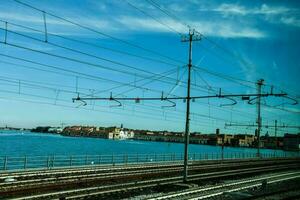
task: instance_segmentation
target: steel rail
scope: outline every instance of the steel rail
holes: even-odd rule
[[[211,191],[215,192],[211,195],[212,196],[223,193],[216,193],[215,190],[220,189],[224,189],[228,187],[237,186],[241,186],[242,188],[241,184],[247,184],[272,178],[276,178],[284,176],[299,175],[300,177],[300,172],[288,172],[290,173],[285,173],[281,174],[271,175],[264,177],[247,180],[244,180],[232,183],[224,184],[219,185],[215,186],[204,187],[204,188],[191,189],[187,191],[183,191],[178,193],[170,194],[153,198],[147,199],[150,200],[162,200],[176,198],[181,198],[186,196],[197,195],[198,193],[202,193],[207,191]],[[210,197],[210,194],[205,196],[201,196],[200,198],[204,197],[205,198]]]
[[[298,168],[300,164],[285,164],[283,165],[275,165],[260,167],[251,168],[245,169],[229,170],[221,172],[212,172],[203,174],[199,174],[191,175],[191,179],[189,180],[206,180],[221,177],[226,177],[230,175],[232,176],[237,174],[245,174],[254,173],[258,171],[270,171],[283,169],[292,168]],[[169,178],[161,179],[157,179],[151,180],[150,184],[161,184],[181,182],[180,177],[173,177]],[[93,181],[93,178],[89,178],[89,179],[80,180],[85,182],[89,181]],[[117,179],[120,180],[120,176],[116,176]],[[127,176],[127,180],[130,180],[130,177]],[[71,181],[80,181],[77,179],[73,180]],[[135,178],[137,176],[131,175]],[[137,185],[137,182],[133,183]],[[102,181],[100,180],[103,184],[103,178]],[[113,177],[109,177],[110,179]],[[55,183],[56,182],[52,183],[55,184]],[[107,193],[107,192],[108,191],[104,192]],[[149,187],[151,186],[146,186]]]
[[[50,175],[63,174],[80,173],[97,172],[106,171],[125,170],[145,168],[154,168],[171,167],[178,166],[178,167],[182,166],[182,161],[163,161],[165,162],[142,163],[136,164],[138,163],[118,164],[113,165],[111,164],[106,164],[89,166],[85,166],[63,167],[52,169],[36,169],[25,171],[14,171],[2,173],[0,171],[0,180],[6,178],[15,178],[31,176],[40,175]],[[298,158],[268,158],[264,159],[258,158],[248,158],[246,159],[233,159],[213,160],[191,161],[190,160],[189,165],[205,165],[231,163],[241,163],[258,162],[279,161],[294,160],[298,160]]]
[[[69,190],[70,191],[55,192],[19,198],[20,199],[30,199],[51,198],[58,198],[63,197],[67,199],[75,199],[87,197],[93,197],[114,194],[122,192],[128,192],[145,188],[154,187],[158,185],[158,184],[162,186],[168,184],[181,183],[181,176],[159,179],[147,181],[142,181],[133,183],[119,184],[110,186],[98,187],[93,187],[81,189]],[[235,176],[239,172],[246,174],[251,174],[259,172],[266,172],[270,171],[287,169],[293,166],[299,166],[294,164],[288,166],[284,165],[280,166],[271,166],[252,169],[242,170],[238,170],[232,171],[232,170],[221,172],[224,176],[230,177]],[[210,173],[202,180],[209,180],[215,178],[214,173]],[[194,178],[199,177],[197,178],[203,177],[203,173],[199,175],[195,175]]]
[[[260,179],[256,181],[251,180],[247,182],[239,182],[233,185],[235,186],[239,185],[239,187],[232,189],[227,189],[227,190],[215,193],[203,196],[194,198],[189,198],[190,200],[194,200],[205,199],[222,195],[228,192],[234,192],[243,190],[252,188],[261,186],[261,184],[260,180],[261,181],[266,179],[264,178],[265,179]],[[293,179],[297,179],[300,178],[300,173],[297,174],[299,175],[294,176],[290,176],[290,175],[286,177],[281,178],[269,181],[268,180],[268,184],[277,183],[275,182],[280,182]],[[242,185],[251,183],[253,184],[249,184],[251,185],[241,186]],[[225,187],[229,187],[232,185],[227,185],[229,186],[225,186]],[[260,182],[260,183],[254,183],[252,182]]]
[[[89,178],[93,177],[98,178],[103,176],[116,175],[144,174],[147,173],[171,173],[181,171],[183,166],[181,165],[169,165],[167,166],[154,166],[150,168],[148,167],[134,167],[111,169],[106,169],[94,170],[88,171],[91,173],[83,174],[88,172],[87,171],[71,172],[63,172],[63,174],[53,174],[49,173],[43,174],[34,174],[23,176],[9,176],[4,178],[12,178],[18,180],[15,182],[8,182],[0,183],[0,188],[11,186],[17,187],[23,184],[27,185],[41,182],[44,184],[48,181],[57,181],[55,182],[71,179],[78,179]],[[257,166],[262,164],[264,165],[268,164],[287,163],[293,162],[293,160],[285,160],[281,161],[275,160],[267,160],[262,161],[249,162],[229,163],[212,164],[202,165],[194,165],[190,166],[191,171],[199,170],[204,169],[202,170],[207,170],[232,167],[246,167],[250,165],[255,165]],[[57,175],[54,177],[52,176]],[[32,179],[25,179],[30,178]]]

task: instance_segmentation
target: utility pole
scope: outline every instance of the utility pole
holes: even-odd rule
[[[276,150],[278,148],[278,144],[277,133],[277,120],[275,120],[275,138],[276,146]]]
[[[263,79],[259,79],[261,80],[258,80],[257,85],[257,91],[258,95],[256,103],[257,107],[257,157],[260,157],[260,135],[262,122],[261,115],[261,91],[264,80]]]
[[[171,100],[182,100],[186,101],[186,121],[185,126],[184,157],[184,161],[183,182],[187,182],[188,178],[188,154],[190,119],[190,100],[201,99],[217,98],[228,99],[233,103],[229,105],[234,105],[238,102],[232,98],[240,97],[244,100],[248,100],[248,103],[251,104],[251,101],[256,99],[258,107],[258,117],[257,124],[258,122],[259,132],[260,132],[261,125],[260,108],[260,98],[263,97],[273,96],[278,97],[283,97],[287,95],[286,93],[276,93],[278,94],[270,93],[261,93],[261,87],[263,84],[263,80],[258,81],[258,88],[259,94],[222,94],[221,89],[219,90],[219,94],[212,95],[198,96],[191,96],[191,80],[192,58],[192,42],[201,40],[202,35],[198,33],[193,30],[189,30],[189,34],[182,37],[182,42],[189,42],[188,63],[188,73],[187,92],[187,96],[179,97],[164,97],[163,95],[160,97],[113,97],[112,92],[110,97],[80,97],[78,92],[77,98],[72,98],[73,102],[77,101],[81,102],[83,106],[87,106],[86,100],[94,100],[113,101],[119,105],[114,106],[117,107],[123,106],[122,105],[121,101],[135,101],[137,104],[141,101],[167,101],[172,104],[172,108],[176,106],[176,103]],[[258,146],[258,154],[259,152],[259,144]],[[254,99],[250,99],[251,96]]]
[[[189,35],[182,38],[182,42],[189,42],[189,46],[188,65],[188,79],[186,105],[186,122],[185,127],[184,154],[184,167],[183,178],[183,182],[187,182],[188,178],[188,151],[189,139],[190,113],[190,99],[191,101],[190,93],[191,87],[190,89],[191,82],[191,78],[192,58],[192,42],[201,40],[201,35],[197,34],[195,34],[194,30],[189,30]]]

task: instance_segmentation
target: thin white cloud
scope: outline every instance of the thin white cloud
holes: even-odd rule
[[[180,4],[177,4],[173,3],[175,4],[170,4],[169,3],[168,8],[175,12],[181,12],[186,11],[186,9],[184,5]]]
[[[27,13],[22,13],[0,12],[0,20],[7,21],[8,23],[8,29],[11,30],[18,31],[26,33],[37,33],[35,31],[18,27],[9,23],[13,23],[24,26],[29,27],[43,31],[44,29],[44,22],[42,16],[35,15],[31,15]],[[77,27],[65,21],[57,19],[47,16],[46,19],[48,32],[61,35],[84,35],[89,36],[91,33]],[[102,20],[96,17],[84,17],[72,16],[67,18],[73,21],[78,22],[83,25],[86,26],[97,29],[102,29],[108,32],[117,31],[116,27],[112,26],[111,25],[109,20]],[[2,29],[4,26],[4,22],[3,24]]]
[[[227,38],[263,38],[267,36],[265,33],[257,29],[249,27],[242,27],[237,24],[226,22],[215,22],[213,23],[205,21],[189,21],[188,24],[200,31],[203,34],[207,36],[213,36]],[[135,31],[141,31],[162,32],[171,32],[168,28],[162,25],[151,19],[133,17],[127,16],[122,16],[118,21],[125,26],[130,30]],[[182,33],[186,33],[188,31],[187,28],[177,21],[165,19],[159,19],[178,31]]]
[[[237,14],[244,15],[248,13],[248,11],[245,7],[234,4],[221,4],[220,6],[216,8],[211,10],[211,11],[220,12],[224,14]],[[205,9],[201,9],[201,11],[208,11]]]
[[[197,27],[198,30],[205,35],[212,36],[227,38],[258,38],[256,39],[267,37],[267,34],[255,28],[244,26],[244,27],[238,24],[229,22],[224,22],[220,21],[222,22],[213,22],[215,23],[207,22],[197,22],[192,25],[192,26]]]
[[[161,32],[170,32],[170,30],[166,27],[152,19],[146,18],[140,18],[132,16],[122,16],[116,20],[122,25],[126,27],[127,27],[128,30],[137,31],[144,32],[142,31]],[[167,24],[171,27],[180,32],[187,32],[186,27],[179,23],[172,20],[164,19],[160,19],[160,21],[162,21],[166,24]]]
[[[15,21],[25,23],[23,22],[27,23],[40,24],[42,25],[44,23],[43,18],[42,16],[33,15],[29,15],[24,13],[19,13],[5,12],[1,12],[0,14],[0,18],[3,20],[11,21]],[[60,20],[50,19],[46,19],[47,23],[47,24],[56,25],[70,26],[70,24],[62,21]]]
[[[292,26],[300,27],[300,19],[298,19],[294,17],[282,17],[280,18],[280,22],[282,22],[282,23],[287,25]]]
[[[255,10],[253,10],[254,14],[263,14],[268,15],[272,14],[270,15],[284,14],[289,12],[293,10],[293,9],[281,6],[273,7],[269,6],[265,4],[262,4],[260,8]]]
[[[282,6],[270,6],[266,4],[263,4],[259,7],[250,8],[236,4],[229,4],[225,3],[223,4],[222,4],[216,8],[210,10],[204,9],[199,9],[202,11],[212,11],[219,12],[225,15],[230,15],[228,14],[237,15],[253,15],[257,14],[266,15],[275,15],[288,13],[288,12],[293,10],[293,9]]]
[[[202,11],[215,12],[220,13],[224,17],[226,18],[230,16],[252,16],[259,17],[261,18],[257,18],[273,24],[284,24],[290,26],[300,27],[300,19],[296,16],[294,14],[299,12],[299,9],[282,6],[272,6],[265,4],[261,4],[260,6],[254,7],[248,7],[238,4],[232,4],[224,3],[214,8],[201,8],[198,10]]]
[[[100,30],[106,33],[112,33],[125,32],[129,33],[144,32],[166,33],[171,31],[165,26],[158,23],[154,20],[146,17],[140,17],[133,15],[123,15],[121,16],[116,16],[112,18],[107,17],[103,19],[99,16],[71,16],[65,17],[85,26]],[[228,21],[213,21],[213,22],[205,20],[189,21],[187,20],[186,22],[207,36],[212,36],[226,38],[263,38],[268,35],[261,30],[254,27],[243,25],[242,27],[239,23]],[[27,13],[0,12],[0,19],[15,23],[20,24],[42,30],[44,29],[43,23],[44,23],[42,16],[36,15],[31,15]],[[47,16],[48,32],[63,35],[87,35],[88,37],[94,33],[92,33],[74,26],[70,23]],[[181,33],[187,33],[187,27],[177,21],[162,16],[157,19],[161,21]],[[14,27],[14,30],[25,32],[31,32],[24,29]]]

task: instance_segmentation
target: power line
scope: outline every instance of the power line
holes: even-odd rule
[[[203,34],[195,30],[195,32],[201,35],[201,37],[211,43],[216,47],[220,49],[224,52],[231,56],[231,57],[237,59],[235,60],[239,60],[242,65],[249,67],[251,64],[246,61],[241,57],[224,47],[219,44],[216,42],[212,40]],[[163,7],[158,4],[158,3],[153,0],[145,0],[148,2],[156,8],[171,18],[179,22],[183,25],[191,29],[191,26],[186,23],[176,15],[175,15],[171,12],[165,8],[161,8]],[[217,56],[219,56],[218,54]],[[197,67],[196,65],[195,67]]]
[[[211,118],[217,120],[228,121],[225,119],[223,119],[209,116],[209,118]],[[191,114],[203,117],[207,117],[207,115],[202,115],[194,113]],[[57,90],[62,90],[60,89],[46,87],[46,89]],[[69,92],[73,93],[75,92],[71,91]],[[182,112],[184,111],[179,111],[178,109],[178,112]],[[19,82],[15,82],[16,84]],[[22,82],[24,81],[23,79]],[[136,104],[139,105],[141,104]],[[33,83],[35,83],[34,81]]]
[[[51,53],[42,51],[35,49],[27,47],[14,44],[10,43],[6,43],[6,45],[22,49],[46,55],[70,61],[86,65],[97,68],[99,68],[107,70],[116,72],[126,74],[124,75],[138,76],[136,75],[138,74],[127,71],[113,68],[102,65],[89,62],[73,58],[56,54]],[[137,75],[144,78],[146,78],[147,76],[139,74]],[[170,82],[162,81],[164,80],[158,80],[158,81],[170,84]],[[4,43],[2,42],[0,42],[0,43]]]
[[[97,81],[104,80],[98,78],[98,77],[91,76],[93,78],[89,78],[88,79],[89,75],[84,74],[87,76],[82,76],[82,73],[76,73],[73,71],[71,71],[73,73],[75,73],[78,78],[79,77],[95,81]],[[2,62],[16,66],[19,66],[31,69],[44,71],[49,72],[49,71],[50,70],[45,70],[40,68],[36,68],[31,66],[31,67],[23,65],[11,63],[10,62],[0,61],[1,62]],[[50,67],[52,68],[54,66],[44,65],[40,63],[35,62],[31,62],[31,61],[18,58],[10,56],[8,56],[8,58],[15,59],[22,61],[32,63],[30,64],[40,65],[44,67]],[[116,86],[116,87],[103,90],[99,91],[98,94],[104,92],[110,91],[114,89],[120,88],[120,86]],[[220,109],[224,111],[229,111],[225,109],[222,109],[216,105],[212,105],[215,106],[215,109]],[[65,70],[61,68],[54,67],[54,69],[59,70],[61,70],[66,71],[66,70]],[[0,56],[6,56],[8,55],[2,54],[0,52]],[[52,73],[58,74],[54,71],[50,71]],[[144,90],[152,90],[148,88]],[[201,104],[200,102],[196,102],[197,104]],[[240,112],[242,111],[238,111],[234,110],[236,112]],[[249,113],[244,112],[248,115]],[[71,76],[75,77],[75,75],[74,75]],[[70,72],[70,71],[68,71],[67,69],[67,72]],[[90,96],[92,95],[88,95],[86,96]],[[140,81],[139,79],[137,82]],[[133,83],[134,82],[130,83],[133,84]],[[144,85],[145,84],[141,85],[144,86]],[[170,70],[169,72],[171,72]],[[62,74],[61,72],[60,74]],[[69,75],[68,73],[67,75]],[[95,92],[94,94],[96,94]],[[209,117],[211,117],[210,115]]]
[[[170,12],[166,9],[164,9],[157,3],[153,0],[146,0],[146,1],[159,10],[168,16],[176,21],[180,22],[183,26],[187,27],[188,30],[192,29],[191,28],[191,26],[187,24],[175,15]]]
[[[22,99],[20,100],[18,99],[15,101],[28,102],[26,103],[42,104],[56,106],[65,108],[78,109],[86,110],[90,111],[103,113],[107,113],[111,114],[124,116],[124,115],[128,116],[128,114],[124,113],[119,113],[115,111],[107,111],[103,110],[91,109],[84,107],[80,107],[80,108],[63,104],[57,104],[46,102],[37,101],[27,100]],[[139,115],[134,113],[132,116],[141,118],[146,119],[157,120],[162,121],[160,120],[167,121],[175,123],[181,122],[181,120],[178,120],[162,118],[153,117],[153,114],[152,116],[141,114]],[[1,97],[0,98],[1,99],[7,99],[11,100],[13,98]],[[65,102],[67,101],[62,101]],[[53,100],[55,100],[54,98]],[[130,111],[129,109],[128,111]]]
[[[8,45],[18,48],[21,48],[26,50],[44,54],[50,56],[56,57],[58,58],[67,60],[95,67],[98,67],[107,70],[115,71],[121,73],[128,75],[129,74],[133,76],[140,75],[138,76],[145,77],[144,75],[134,73],[130,73],[127,71],[122,70],[118,69],[114,69],[110,67],[105,66],[84,61],[64,56],[54,54],[34,49],[14,44],[6,42],[5,44]],[[49,44],[63,49],[82,54],[88,56],[98,59],[100,59],[109,62],[132,69],[143,72],[153,74],[155,75],[155,73],[147,71],[147,70],[140,69],[129,65],[118,62],[108,59],[97,56],[80,51],[53,43],[52,43],[48,41],[46,44]],[[19,33],[12,31],[8,31],[10,32],[28,38],[44,43],[44,42],[36,38],[32,37]],[[157,81],[158,81],[170,84],[171,83],[161,79],[157,79]],[[167,79],[174,80],[174,79],[167,77],[166,76]],[[194,84],[192,85],[198,87],[202,87],[198,85],[194,85]],[[186,84],[185,82],[182,83]],[[2,42],[0,42],[0,43],[4,43]]]
[[[161,93],[161,91],[142,87],[134,85],[130,83],[126,83],[118,81],[105,78],[88,74],[83,73],[72,70],[62,68],[51,65],[41,63],[33,61],[26,59],[20,58],[13,56],[8,55],[0,53],[0,56],[2,56],[14,59],[41,66],[58,70],[74,74],[77,74],[87,78],[87,79],[92,78],[92,80],[101,80],[110,82],[125,86],[128,86],[142,89],[146,90],[150,90],[156,92]],[[176,72],[175,70],[172,71]],[[169,70],[168,72],[170,72]],[[118,87],[120,87],[119,85]],[[146,77],[145,78],[146,80]]]
[[[49,85],[53,86],[57,86],[60,87],[73,89],[77,87],[64,85],[60,84],[52,83],[46,82],[48,83],[37,81],[29,80],[13,78],[10,77],[0,76],[0,80],[2,81],[6,81],[14,83],[19,83],[31,85],[35,84],[35,86],[37,86],[41,88],[46,89],[57,90],[64,91],[63,89],[59,88],[60,89],[50,88],[49,89]],[[83,90],[89,91],[92,90],[88,88],[78,87],[78,89]],[[73,93],[73,94],[78,92],[70,91],[65,90],[67,92]]]
[[[66,70],[62,68],[60,68],[53,66],[47,65],[40,63],[36,62],[32,62],[32,61],[15,57],[6,55],[0,53],[0,56],[4,56],[10,58],[22,61],[31,63],[32,64],[39,65],[44,67],[53,68],[57,70],[60,70],[76,74],[76,76],[83,77],[81,78],[90,79],[87,77],[92,77],[91,81],[92,80],[98,81],[100,80],[109,81],[115,83],[116,83],[116,81],[109,80],[97,77],[98,76],[89,75],[81,73],[78,73],[74,71],[70,70]],[[146,85],[144,84],[138,87],[133,87],[133,82],[130,84],[123,83],[117,82],[119,84],[119,83],[124,86],[129,86],[135,88],[141,88],[141,86],[142,86]],[[121,88],[119,87],[121,86],[116,86],[116,87],[103,90],[102,90],[96,93],[98,93],[110,91],[113,89]],[[34,68],[32,69],[39,70],[44,70],[39,68]],[[143,88],[145,90],[152,90],[148,88],[147,88]],[[28,66],[21,65],[22,67],[26,67],[27,68]],[[162,91],[156,91],[160,93]],[[169,72],[173,72],[171,71],[166,72],[168,73]],[[10,63],[8,64],[12,64],[14,63]],[[52,73],[56,73],[58,72],[54,72]],[[140,81],[139,79],[137,82]],[[174,73],[175,71],[173,69]],[[30,69],[32,68],[31,66]],[[91,95],[86,95],[89,96]],[[19,63],[18,65],[20,65]],[[160,78],[159,76],[158,78]],[[94,94],[96,94],[95,92]]]
[[[10,93],[22,95],[38,98],[42,99],[51,100],[56,101],[54,102],[60,101],[70,103],[70,101],[65,100],[61,99],[53,98],[47,96],[43,96],[39,95],[26,93],[22,92],[17,92],[13,91],[5,90],[0,89],[0,92]],[[137,112],[147,114],[149,115],[149,113],[142,112],[140,111],[135,111]],[[52,103],[50,103],[53,105],[56,105]],[[129,110],[127,109],[127,111],[131,111]],[[147,108],[148,110],[150,109],[148,108]],[[78,108],[77,106],[76,108]],[[125,108],[124,110],[126,110]],[[177,116],[176,114],[175,116]]]
[[[276,125],[278,126],[272,125],[265,124],[261,125],[262,127],[267,128],[276,128],[274,127],[283,128],[291,128],[300,129],[300,126],[290,125]],[[229,126],[244,127],[257,127],[257,125],[253,124],[237,124],[225,123],[225,126]]]
[[[173,61],[180,63],[182,63],[183,62],[170,57],[157,52],[146,48],[141,46],[124,40],[110,35],[95,29],[86,26],[70,20],[54,14],[42,10],[38,8],[18,0],[14,0],[14,1],[27,7],[31,8],[40,12],[64,21],[79,27],[90,31],[95,33],[106,37],[111,39],[122,43],[142,50],[153,54],[167,59]]]
[[[118,65],[128,68],[132,69],[146,73],[149,73],[153,75],[157,75],[155,73],[142,69],[125,64],[115,61],[101,57],[81,51],[71,48],[56,44],[49,41],[45,44],[47,44],[64,49],[70,51],[77,53],[94,58],[102,60],[108,62]],[[16,46],[13,47],[24,48],[27,50],[45,54],[50,56],[54,56],[60,58],[76,62],[84,63],[83,62],[77,59],[73,59],[68,57],[52,54],[45,52],[40,51],[29,48],[18,46],[14,45]],[[8,32],[13,33],[19,35],[23,37],[29,38],[36,41],[43,42],[45,42],[36,38],[28,36],[23,34],[8,30]],[[117,71],[118,72],[128,74],[128,71],[122,71],[117,69],[113,69],[102,65],[100,67],[107,70]],[[7,43],[5,44],[9,45],[13,45],[15,44]],[[90,65],[90,63],[85,62],[84,64]],[[0,29],[4,30],[1,28],[0,28]]]
[[[39,63],[33,63],[36,64],[41,64]],[[49,67],[49,65],[46,66]],[[29,60],[24,60],[27,61]],[[105,90],[108,91],[110,90]],[[55,69],[57,69],[56,67]],[[1,55],[1,54],[0,53],[0,55]],[[123,83],[122,82],[122,84],[123,84]],[[148,88],[147,87],[147,89],[148,89]]]
[[[116,53],[125,55],[150,61],[168,65],[172,66],[176,66],[178,64],[175,64],[161,60],[144,56],[131,53],[117,49],[115,49],[107,47],[97,44],[85,41],[83,41],[66,36],[56,34],[48,32],[47,34],[49,40],[49,36],[51,36],[66,40],[93,47],[100,49],[102,49]],[[23,25],[5,21],[0,19],[0,21],[7,24],[8,22],[11,27],[12,26],[13,26],[36,32],[42,34],[44,34],[44,31],[43,31],[26,26]]]
[[[119,65],[123,66],[136,70],[148,73],[152,73],[151,72],[141,69],[128,65],[121,63],[108,59],[97,56],[80,51],[67,47],[53,43],[48,40],[47,44],[71,51],[85,55],[95,58],[99,59]],[[194,67],[194,68],[199,69],[205,72],[224,79],[234,82],[239,83],[234,80],[237,80],[248,83],[255,83],[253,82],[247,81],[233,77],[228,76],[220,74],[221,73],[214,72],[201,67],[195,66]],[[18,33],[14,31],[6,30],[7,31],[18,35],[44,43],[45,42],[41,40],[36,38],[19,33]],[[31,29],[31,28],[24,26],[16,24],[13,25],[18,26],[29,29]],[[238,84],[243,85],[251,88],[250,86],[240,83]],[[192,84],[192,86],[196,86],[199,87],[198,85]],[[36,31],[38,30],[34,29],[32,29]],[[186,84],[186,82],[182,82],[185,84]],[[0,21],[4,21],[3,22],[5,21],[1,20]],[[43,31],[38,31],[41,32]]]
[[[125,0],[128,5],[129,5],[140,12],[147,16],[151,18],[160,24],[166,27],[173,32],[181,36],[182,34],[178,31],[173,28],[160,20],[149,14],[138,7],[131,3],[127,0]]]
[[[248,81],[238,78],[223,74],[209,70],[206,69],[202,67],[196,66],[194,66],[194,69],[198,70],[202,70],[201,71],[214,76],[219,77],[226,80],[233,82],[246,87],[253,89],[255,89],[254,87],[244,84],[247,83],[255,84],[255,82]]]

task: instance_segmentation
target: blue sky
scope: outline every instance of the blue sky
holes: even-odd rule
[[[275,92],[286,92],[293,98],[300,99],[299,77],[300,73],[299,49],[300,17],[300,3],[296,1],[213,1],[192,0],[182,1],[168,0],[164,1],[154,0],[161,8],[176,16],[169,16],[145,0],[112,1],[80,0],[61,0],[43,1],[27,0],[21,1],[37,8],[130,43],[157,53],[142,50],[77,26],[47,14],[46,19],[48,43],[45,43],[43,13],[11,0],[7,0],[0,3],[0,36],[1,40],[0,49],[0,107],[1,111],[0,126],[8,125],[22,127],[32,127],[40,125],[48,125],[57,126],[61,123],[103,126],[118,125],[123,123],[125,127],[147,129],[184,131],[185,104],[181,101],[176,101],[176,108],[166,108],[167,102],[122,102],[122,107],[113,107],[116,102],[88,101],[85,107],[78,102],[72,103],[72,98],[78,95],[86,96],[109,97],[111,92],[113,96],[140,97],[160,97],[162,92],[166,95],[185,96],[185,84],[187,77],[186,69],[188,45],[182,42],[179,34],[188,34],[188,29],[184,24],[189,25],[205,36],[201,41],[193,42],[193,61],[194,67],[192,73],[192,96],[215,94],[220,87],[224,93],[255,93],[255,81],[261,78],[265,80],[264,92],[269,92],[272,85]],[[234,106],[219,106],[231,102],[223,99],[206,99],[193,102],[191,109],[191,130],[212,133],[218,128],[227,133],[254,133],[254,128],[223,127],[226,122],[249,124],[255,123],[256,107],[236,98],[238,104]],[[272,125],[276,119],[280,124],[299,125],[300,115],[300,105],[291,105],[292,100],[281,98],[269,97],[262,100],[267,106],[262,107],[263,124]],[[296,133],[298,129],[281,129],[280,134],[287,132]],[[5,21],[9,23],[5,45]],[[262,133],[274,133],[273,129],[264,129]],[[27,28],[37,29],[42,32],[33,31]],[[228,80],[228,76],[233,77],[233,81]],[[161,57],[158,53],[171,58]]]

